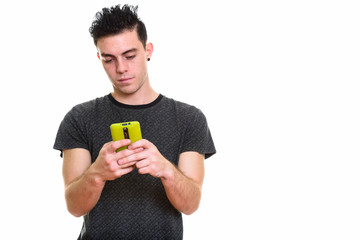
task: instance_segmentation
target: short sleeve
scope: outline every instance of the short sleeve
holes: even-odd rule
[[[64,149],[83,148],[89,150],[85,124],[82,120],[82,116],[81,111],[75,107],[70,111],[68,112],[61,123],[59,128],[57,134],[53,148],[61,151],[61,157],[63,148]]]
[[[185,114],[186,129],[185,131],[183,143],[182,147],[181,152],[194,151],[205,155],[205,158],[208,158],[217,152],[216,151],[215,146],[212,138],[210,130],[208,126],[206,118],[202,111],[194,107],[189,113]]]

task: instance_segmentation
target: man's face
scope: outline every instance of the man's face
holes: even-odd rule
[[[140,89],[148,82],[147,65],[147,59],[151,57],[152,50],[152,46],[151,42],[146,45],[146,50],[138,38],[137,32],[135,31],[126,31],[122,33],[110,36],[99,38],[97,42],[98,55],[102,62],[104,68],[113,85],[115,93],[128,95],[136,93]]]

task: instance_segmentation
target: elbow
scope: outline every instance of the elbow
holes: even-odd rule
[[[77,218],[81,217],[87,213],[85,212],[74,203],[72,202],[70,197],[65,194],[65,198],[67,210],[70,214]]]
[[[84,214],[77,212],[68,210],[71,215],[77,218],[82,217]]]
[[[77,218],[84,216],[87,213],[85,213],[79,209],[74,208],[69,206],[70,205],[67,205],[67,209],[69,213],[73,216]]]
[[[200,200],[198,201],[192,203],[194,204],[190,204],[192,205],[182,211],[185,215],[191,215],[196,212],[199,208],[200,204]]]
[[[191,215],[197,211],[198,207],[194,208],[190,208],[182,212],[184,213],[184,214],[189,216],[190,215]]]
[[[73,216],[77,218],[82,217],[84,215],[86,214],[84,213],[79,209],[75,208],[76,207],[71,206],[71,204],[67,202],[67,204],[66,202],[68,212]]]
[[[201,193],[201,188],[199,188],[198,194],[190,201],[186,208],[183,209],[182,213],[184,213],[186,215],[191,215],[197,211],[199,209],[201,200],[202,192]]]
[[[186,215],[189,216],[196,212],[197,209],[193,210],[189,210],[182,212]]]

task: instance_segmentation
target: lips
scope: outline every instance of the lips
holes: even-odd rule
[[[127,77],[129,78],[124,78],[118,79],[121,81],[126,81],[132,79],[132,77]]]
[[[122,83],[126,83],[130,82],[133,78],[134,77],[125,77],[118,79],[118,82]]]

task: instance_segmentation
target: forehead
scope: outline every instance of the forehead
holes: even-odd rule
[[[136,31],[132,31],[125,31],[121,33],[114,35],[107,36],[99,38],[97,42],[97,48],[100,53],[105,53],[117,55],[120,55],[124,52],[130,49],[135,49],[139,50],[143,49],[142,44],[139,39]]]

